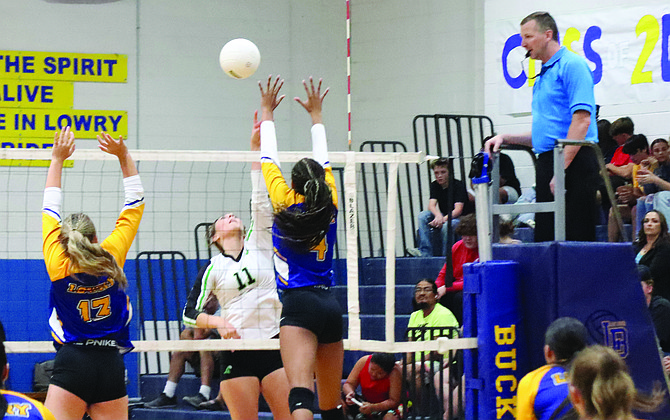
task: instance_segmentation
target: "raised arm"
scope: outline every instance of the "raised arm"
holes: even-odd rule
[[[55,187],[60,189],[61,185],[62,170],[65,160],[71,156],[75,150],[74,135],[70,130],[69,126],[62,128],[60,132],[56,132],[53,145],[51,162],[49,168],[45,188]]]
[[[62,169],[65,160],[71,156],[75,149],[74,136],[69,127],[65,127],[55,134],[52,157],[47,176],[43,200],[42,217],[43,243],[43,253],[49,277],[53,281],[61,279],[69,274],[69,262],[58,239],[61,228],[61,206],[62,200],[61,183]]]
[[[103,152],[111,154],[117,157],[123,174],[124,196],[125,196],[124,205],[113,232],[100,245],[114,256],[119,266],[123,267],[127,253],[137,233],[144,210],[144,190],[135,164],[121,136],[118,141],[114,139],[106,132],[102,132],[97,137],[99,147]]]
[[[303,79],[303,84],[307,96],[304,101],[297,97],[293,99],[300,104],[309,114],[312,120],[311,134],[312,142],[313,159],[323,166],[325,170],[325,180],[331,189],[333,203],[337,208],[338,202],[336,185],[328,155],[326,132],[322,117],[322,110],[323,100],[329,91],[329,87],[322,92],[322,79],[320,79],[316,88],[312,77],[309,77],[309,84]]]

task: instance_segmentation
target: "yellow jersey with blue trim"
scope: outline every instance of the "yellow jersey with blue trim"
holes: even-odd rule
[[[14,419],[31,420],[56,420],[54,415],[41,403],[22,394],[16,392],[4,390],[0,390],[0,395],[5,402],[0,402],[0,406],[6,407],[3,419],[6,420]]]
[[[337,191],[332,169],[327,157],[325,130],[322,124],[315,124],[312,128],[312,138],[314,159],[324,167],[325,175],[325,181],[330,188],[332,197],[332,202],[335,209],[331,223],[324,239],[307,253],[296,252],[282,240],[282,236],[275,225],[273,225],[273,237],[275,276],[277,287],[281,289],[287,289],[311,286],[322,286],[329,287],[334,284],[334,278],[332,270],[332,263],[337,227]],[[262,170],[266,185],[274,210],[278,211],[284,209],[291,210],[295,208],[301,208],[304,204],[304,196],[288,186],[279,166],[276,150],[272,148],[276,142],[273,123],[269,121],[264,121],[261,126],[261,154]]]
[[[116,280],[107,277],[73,271],[71,262],[58,238],[61,231],[61,221],[60,206],[62,198],[60,188],[51,187],[45,190],[42,218],[43,230],[43,253],[48,274],[51,280],[49,324],[54,341],[58,345],[69,343],[94,346],[117,347],[125,352],[133,349],[129,337],[129,323],[132,317],[132,308],[129,298]],[[127,253],[138,230],[144,209],[144,199],[139,176],[124,178],[126,199],[114,230],[100,245],[104,249],[110,253],[120,267],[124,265]]]
[[[565,368],[557,365],[546,365],[529,373],[523,377],[519,383],[517,390],[517,419],[522,420],[547,420],[553,418],[560,418],[564,415],[571,409],[572,405],[568,403],[561,407],[561,405],[568,397],[568,383]]]

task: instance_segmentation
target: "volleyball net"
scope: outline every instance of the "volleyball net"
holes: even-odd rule
[[[249,227],[251,187],[250,163],[258,160],[258,152],[174,151],[135,150],[130,152],[137,163],[145,191],[145,213],[125,267],[130,284],[128,292],[134,302],[136,327],[135,352],[161,352],[163,362],[143,364],[141,372],[167,371],[166,352],[186,350],[278,349],[277,340],[222,340],[178,341],[182,308],[199,266],[210,257],[202,228],[227,212],[237,215]],[[434,277],[439,267],[405,268],[398,278],[396,257],[405,255],[406,239],[397,228],[406,218],[415,218],[415,214],[400,214],[397,203],[408,200],[410,180],[397,176],[424,164],[426,158],[420,153],[329,152],[338,190],[338,235],[335,256],[337,295],[346,313],[345,349],[399,353],[423,350],[448,351],[476,346],[476,339],[442,339],[424,343],[406,342],[405,330],[410,311],[414,285],[421,277]],[[0,182],[7,187],[0,192],[0,259],[4,260],[11,275],[5,280],[20,293],[32,295],[30,308],[0,312],[7,327],[20,326],[22,331],[34,330],[6,343],[9,353],[42,353],[54,351],[47,331],[48,279],[42,260],[41,217],[42,197],[51,150],[0,149]],[[96,149],[76,150],[63,172],[63,215],[83,211],[94,220],[99,238],[105,238],[113,229],[123,202],[122,179],[117,159]],[[311,152],[279,152],[284,174],[290,174],[291,165]],[[364,259],[382,247],[385,258]]]

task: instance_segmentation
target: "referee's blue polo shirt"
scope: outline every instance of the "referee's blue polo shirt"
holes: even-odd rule
[[[535,152],[539,154],[553,149],[557,139],[566,139],[573,113],[579,110],[585,110],[590,112],[591,122],[585,139],[594,142],[598,141],[595,111],[594,85],[591,71],[585,59],[569,51],[563,46],[552,57],[548,62],[542,65],[541,73],[536,80],[533,88],[532,111],[532,142]]]

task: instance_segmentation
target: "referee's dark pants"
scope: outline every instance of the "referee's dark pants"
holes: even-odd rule
[[[598,165],[595,153],[591,147],[581,147],[565,173],[566,205],[565,211],[566,223],[566,240],[571,241],[596,241],[595,227],[598,219],[598,212],[596,196],[599,178]],[[553,150],[539,154],[536,166],[536,202],[548,202],[553,201],[554,197],[550,189],[550,182],[554,174],[553,167]],[[554,215],[550,213],[536,213],[535,242],[554,241]]]

